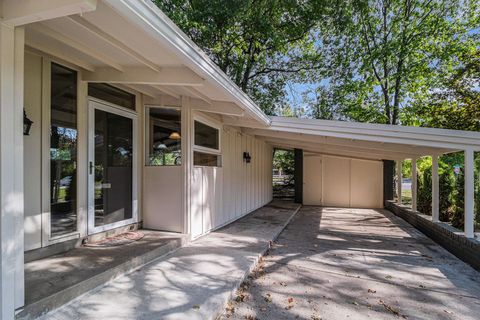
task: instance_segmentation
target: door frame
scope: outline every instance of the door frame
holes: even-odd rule
[[[87,164],[88,186],[87,184],[88,196],[87,225],[87,234],[89,235],[120,227],[138,222],[138,139],[138,117],[135,111],[126,109],[121,107],[92,97],[88,97],[88,160]],[[101,226],[95,227],[94,199],[95,185],[94,174],[90,173],[89,164],[90,162],[94,163],[95,147],[94,139],[95,133],[95,111],[96,109],[111,113],[128,118],[132,120],[132,140],[133,144],[132,165],[132,218],[124,220]]]

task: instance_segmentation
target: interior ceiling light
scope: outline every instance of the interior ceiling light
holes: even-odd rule
[[[169,136],[170,139],[175,140],[180,140],[181,138],[180,134],[177,132],[172,132]]]

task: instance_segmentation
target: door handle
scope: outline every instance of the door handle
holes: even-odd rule
[[[93,166],[94,168],[93,163],[91,160],[89,163],[89,174],[92,174],[93,172]]]

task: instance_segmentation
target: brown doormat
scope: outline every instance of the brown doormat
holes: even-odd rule
[[[88,243],[84,244],[84,246],[89,247],[112,247],[125,245],[136,241],[141,239],[145,236],[143,232],[137,231],[131,231],[125,233],[119,234],[115,236],[109,237],[105,239],[96,242]]]

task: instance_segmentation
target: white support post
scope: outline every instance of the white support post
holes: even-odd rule
[[[439,222],[439,183],[438,162],[438,155],[432,155],[432,221],[435,222]]]
[[[397,160],[397,202],[398,204],[402,204],[402,160]]]
[[[411,161],[412,161],[411,165],[412,177],[411,187],[412,195],[412,211],[416,212],[417,210],[417,192],[418,188],[417,183],[417,158],[412,158]]]
[[[24,237],[23,226],[24,221],[23,214],[23,66],[24,44],[24,29],[17,29],[0,23],[0,245],[1,249],[0,262],[0,319],[14,319],[15,309],[22,306],[24,302],[24,286],[23,241]]]
[[[474,238],[474,151],[471,149],[466,149],[465,152],[465,162],[464,166],[465,184],[465,202],[464,221],[465,225],[464,226],[465,236],[468,238]]]

